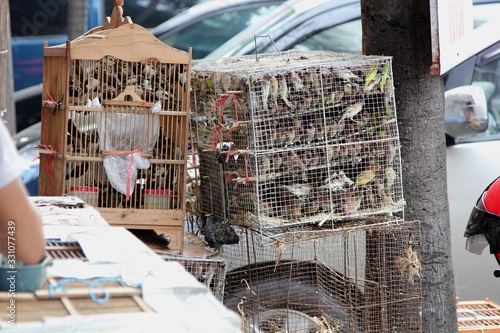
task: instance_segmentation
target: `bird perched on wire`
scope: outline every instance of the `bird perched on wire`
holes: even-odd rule
[[[353,104],[344,109],[342,116],[339,122],[343,122],[347,119],[354,121],[353,118],[355,116],[363,109],[364,104],[365,103],[361,101]]]
[[[289,70],[286,74],[286,78],[288,79],[289,85],[295,92],[301,91],[304,89],[304,85],[302,81],[295,71],[291,70]]]
[[[357,212],[361,207],[361,203],[364,197],[364,193],[355,187],[352,187],[349,191],[345,192],[340,192],[342,193],[341,198],[341,203],[340,208],[344,214],[353,214]]]
[[[270,94],[269,96],[273,102],[276,107],[278,107],[278,103],[277,101],[279,94],[279,83],[277,78],[273,75],[268,74],[267,77],[269,78],[270,84]]]
[[[279,96],[285,103],[289,108],[294,108],[294,106],[290,101],[288,98],[288,88],[286,79],[284,75],[282,74],[278,74],[278,85],[279,91],[278,89]]]
[[[323,185],[322,185],[318,188],[323,189],[328,189],[332,191],[333,192],[338,191],[340,190],[345,191],[354,184],[354,180],[353,182],[347,175],[345,175],[344,171],[340,170],[340,171],[336,172],[325,180]]]
[[[300,199],[306,199],[309,194],[310,194],[312,189],[312,185],[308,184],[304,184],[296,183],[295,184],[289,185],[283,185],[284,188],[291,194]]]
[[[263,110],[266,111],[268,110],[268,101],[271,91],[271,84],[270,77],[269,75],[265,75],[260,82],[261,84],[261,97],[263,106]]]

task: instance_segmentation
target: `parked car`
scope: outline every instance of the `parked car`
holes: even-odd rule
[[[472,206],[487,184],[497,177],[499,173],[497,167],[500,163],[500,130],[498,126],[500,119],[500,38],[497,42],[456,66],[443,76],[448,102],[453,100],[454,88],[463,87],[470,90],[477,86],[483,91],[488,113],[488,127],[484,130],[467,128],[464,123],[453,122],[451,118],[447,118],[447,148],[448,188],[452,241],[452,252],[457,296],[464,300],[489,298],[499,302],[498,293],[494,293],[497,281],[493,279],[494,257],[487,255],[477,256],[466,251],[463,234]],[[292,0],[272,11],[258,24],[242,31],[208,56],[217,57],[256,53],[254,35],[272,37],[272,41],[267,37],[258,39],[258,53],[275,52],[277,48],[283,51],[293,48],[310,50],[321,49],[337,51],[361,52],[361,28],[359,0],[323,1],[308,1]],[[497,17],[500,9],[499,4],[476,0],[474,8],[475,26],[482,24],[492,17]],[[453,130],[453,125],[458,125],[461,131]],[[451,109],[447,109],[447,114],[453,113]],[[307,11],[304,6],[310,6]]]
[[[214,50],[240,31],[255,24],[260,25],[260,19],[274,11],[277,7],[285,2],[284,0],[235,0],[231,1],[223,0],[214,0],[194,6],[177,16],[150,30],[155,36],[165,43],[175,48],[186,51],[192,46],[193,59],[201,59]]]
[[[49,46],[63,43],[67,40],[68,8],[68,2],[55,0],[41,1],[36,0],[16,1],[9,0],[11,24],[11,39],[14,81],[14,99],[16,106],[16,130],[20,131],[25,128],[40,121],[41,98],[43,67],[43,46],[46,41]],[[178,1],[156,0],[126,0],[124,6],[124,15],[131,17],[134,22],[147,28],[151,28],[196,4],[208,0],[188,0]],[[87,30],[102,25],[106,16],[110,16],[114,5],[114,1],[97,0],[87,0]]]

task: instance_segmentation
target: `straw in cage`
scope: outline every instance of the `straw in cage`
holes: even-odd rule
[[[244,316],[247,327],[258,327],[264,332],[276,332],[291,325],[297,325],[295,332],[303,331],[318,325],[317,319],[335,332],[396,331],[406,331],[419,332],[421,323],[418,309],[422,308],[421,281],[420,274],[410,274],[400,263],[401,258],[407,259],[411,247],[411,259],[416,266],[420,262],[419,222],[392,221],[333,230],[318,231],[303,235],[298,233],[282,242],[280,237],[275,243],[263,246],[255,239],[261,237],[259,233],[241,229],[239,245],[225,245],[223,255],[227,264],[226,285],[224,303]],[[271,329],[272,324],[278,326]]]

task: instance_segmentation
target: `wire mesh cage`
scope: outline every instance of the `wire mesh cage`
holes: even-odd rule
[[[227,265],[224,305],[240,313],[243,319],[243,330],[247,332],[421,332],[421,317],[422,301],[420,255],[420,237],[419,222],[385,221],[371,217],[371,221],[355,226],[333,230],[314,230],[274,238],[275,242],[264,246],[254,239],[262,237],[259,233],[246,228],[238,228],[240,233],[240,243],[236,245],[224,245],[223,255]]]
[[[402,212],[404,204],[402,190],[400,148],[393,91],[391,57],[351,55],[320,51],[314,52],[290,52],[262,55],[257,62],[254,57],[246,56],[224,59],[193,60],[191,132],[198,149],[200,164],[201,207],[203,213],[212,214],[219,220],[257,229],[275,228],[306,224],[322,224],[329,220],[339,221],[375,214]]]
[[[167,261],[177,261],[190,273],[199,281],[208,287],[217,299],[223,302],[224,293],[226,270],[226,266],[223,259],[211,258],[201,258],[180,256],[164,254],[160,254],[161,258]]]
[[[116,5],[113,15],[104,26],[95,28],[74,40],[61,45],[44,47],[44,69],[41,142],[39,149],[41,160],[39,196],[68,194],[80,197],[99,210],[109,223],[132,226],[138,228],[151,228],[162,232],[173,233],[171,246],[179,248],[182,244],[183,211],[185,206],[186,157],[187,153],[191,64],[191,49],[187,52],[174,49],[155,38],[147,29],[115,15],[121,14],[121,7]]]

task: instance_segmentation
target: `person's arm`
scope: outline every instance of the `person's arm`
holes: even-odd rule
[[[0,251],[5,255],[14,254],[15,258],[27,264],[34,264],[39,262],[42,257],[45,247],[45,242],[41,217],[35,206],[29,201],[27,191],[20,178],[17,179],[0,189]]]

